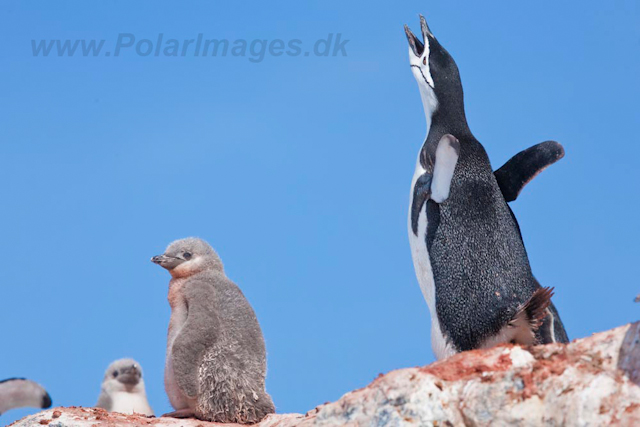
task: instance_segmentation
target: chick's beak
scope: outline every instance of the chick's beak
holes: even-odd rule
[[[176,267],[186,261],[180,258],[164,255],[158,255],[151,258],[152,262],[159,265],[165,269],[170,270]]]

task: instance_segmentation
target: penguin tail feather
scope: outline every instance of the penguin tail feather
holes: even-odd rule
[[[510,323],[514,326],[515,321],[524,315],[532,330],[535,331],[542,325],[542,321],[548,314],[547,309],[551,302],[551,298],[554,293],[554,287],[542,287],[537,289],[529,299],[518,308]]]

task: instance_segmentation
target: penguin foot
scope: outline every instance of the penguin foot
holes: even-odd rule
[[[181,418],[195,418],[195,411],[189,408],[185,408],[187,409],[182,409],[168,413],[162,415],[162,417]]]

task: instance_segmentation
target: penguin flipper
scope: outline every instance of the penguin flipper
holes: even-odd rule
[[[438,203],[442,203],[448,198],[450,190],[451,183],[460,152],[460,144],[457,138],[450,134],[445,134],[438,143],[435,153],[435,159],[433,173],[433,179],[431,185],[431,199]]]
[[[432,174],[425,173],[416,180],[414,187],[411,208],[411,225],[413,233],[417,236],[418,232],[418,222],[420,213],[424,205],[430,197],[431,193]]]
[[[521,191],[532,179],[549,166],[564,157],[564,150],[561,144],[554,141],[545,141],[520,152],[507,161],[504,165],[494,172],[496,179],[506,201],[509,202],[516,200]]]
[[[448,198],[453,174],[459,157],[460,149],[460,143],[452,134],[445,134],[439,141],[435,149],[433,145],[425,146],[420,154],[424,157],[422,163],[425,167],[425,171],[416,181],[413,188],[413,194],[411,208],[411,225],[413,233],[417,236],[418,232],[418,222],[420,214],[424,205],[430,198],[437,203],[442,203]]]
[[[190,279],[183,287],[188,308],[187,320],[173,343],[171,357],[174,376],[181,391],[189,398],[196,398],[199,388],[198,371],[203,357],[207,350],[219,339],[220,321],[213,308],[216,304],[214,290],[210,284],[202,280]]]
[[[108,393],[102,392],[99,397],[95,407],[104,409],[109,411],[112,407],[113,403],[112,399]]]

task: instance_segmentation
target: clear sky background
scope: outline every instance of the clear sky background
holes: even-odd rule
[[[113,359],[132,356],[142,364],[150,403],[158,415],[171,410],[163,386],[166,334],[170,311],[166,298],[169,273],[148,261],[175,238],[202,236],[219,252],[230,278],[240,286],[258,315],[268,348],[268,387],[279,412],[303,412],[372,381],[379,373],[432,362],[429,314],[414,274],[406,231],[410,180],[426,128],[418,89],[409,67],[403,23],[419,33],[418,12],[426,16],[433,32],[457,61],[463,81],[468,119],[475,136],[483,143],[496,169],[518,151],[551,138],[563,143],[567,156],[535,179],[513,204],[535,274],[543,285],[556,287],[554,300],[572,340],[639,319],[640,307],[632,299],[640,291],[638,201],[640,142],[640,4],[636,0],[539,2],[362,1],[250,2],[197,1],[5,2],[0,3],[0,197],[0,254],[2,274],[0,377],[25,376],[44,384],[57,405],[95,405],[104,371]],[[202,32],[205,38],[301,40],[303,51],[312,49],[314,41],[341,32],[347,56],[266,56],[258,63],[246,57],[139,57],[131,47],[116,57],[33,57],[31,39],[105,39],[105,50],[113,51],[119,33],[130,33],[139,39],[192,39]],[[0,417],[2,425],[36,410],[15,410]]]

